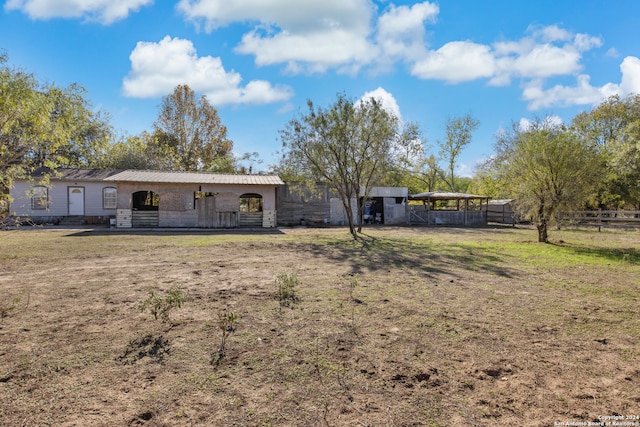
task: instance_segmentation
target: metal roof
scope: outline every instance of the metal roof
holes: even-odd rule
[[[409,198],[411,200],[455,200],[486,199],[490,199],[490,196],[486,196],[463,193],[447,192],[435,191],[433,192],[428,192],[417,194],[410,195]]]
[[[493,200],[489,201],[489,204],[494,205],[506,205],[514,201],[516,199],[501,199],[497,200]]]
[[[108,177],[104,179],[107,181],[128,182],[170,183],[207,184],[232,184],[255,185],[282,185],[285,183],[276,175],[254,175],[226,174],[199,172],[174,172],[141,170],[126,170]]]
[[[84,169],[76,168],[60,168],[53,171],[48,168],[37,168],[31,175],[31,177],[36,178],[43,177],[47,175],[53,180],[87,181],[102,181],[109,177],[123,171],[121,170]]]

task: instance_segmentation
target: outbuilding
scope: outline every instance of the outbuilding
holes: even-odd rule
[[[452,192],[433,191],[424,193],[410,195],[408,200],[421,203],[410,204],[410,223],[414,225],[483,225],[487,223],[487,213],[486,206],[490,198],[489,196]]]

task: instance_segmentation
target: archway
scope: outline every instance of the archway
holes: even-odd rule
[[[132,227],[158,227],[159,223],[159,202],[160,198],[159,194],[149,190],[143,190],[132,193]]]
[[[245,193],[240,196],[239,226],[254,227],[262,227],[263,223],[263,199],[260,194],[250,193]]]

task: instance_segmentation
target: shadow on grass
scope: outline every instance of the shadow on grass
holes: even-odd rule
[[[169,340],[164,338],[162,335],[155,337],[149,334],[141,338],[131,340],[128,344],[123,354],[118,357],[118,361],[126,365],[132,365],[145,357],[149,357],[158,363],[164,363],[164,358],[170,354]]]
[[[350,263],[353,274],[365,271],[375,271],[397,269],[410,269],[419,272],[427,277],[433,277],[440,274],[445,274],[460,268],[472,271],[487,271],[502,277],[513,277],[514,270],[505,265],[505,256],[480,249],[470,249],[454,244],[439,244],[426,240],[394,239],[379,238],[365,234],[360,234],[358,239],[333,240],[322,244],[314,243],[310,244],[296,244],[300,251],[308,252],[311,256],[327,258],[333,261]]]
[[[87,237],[99,235],[129,236],[133,235],[152,236],[174,236],[197,235],[280,235],[285,234],[277,228],[218,228],[214,229],[210,228],[134,228],[126,229],[118,228],[97,227],[99,228],[75,229],[66,237]]]
[[[577,255],[603,259],[615,262],[620,262],[635,265],[640,265],[640,249],[634,248],[603,248],[582,246],[563,242],[561,243],[550,243],[554,246]]]

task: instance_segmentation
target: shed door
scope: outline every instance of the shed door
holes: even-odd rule
[[[211,194],[200,198],[196,199],[196,207],[198,211],[198,226],[204,228],[213,228],[217,226],[216,221],[216,211],[215,196]]]
[[[70,216],[75,215],[84,215],[84,187],[68,187],[68,211]]]

